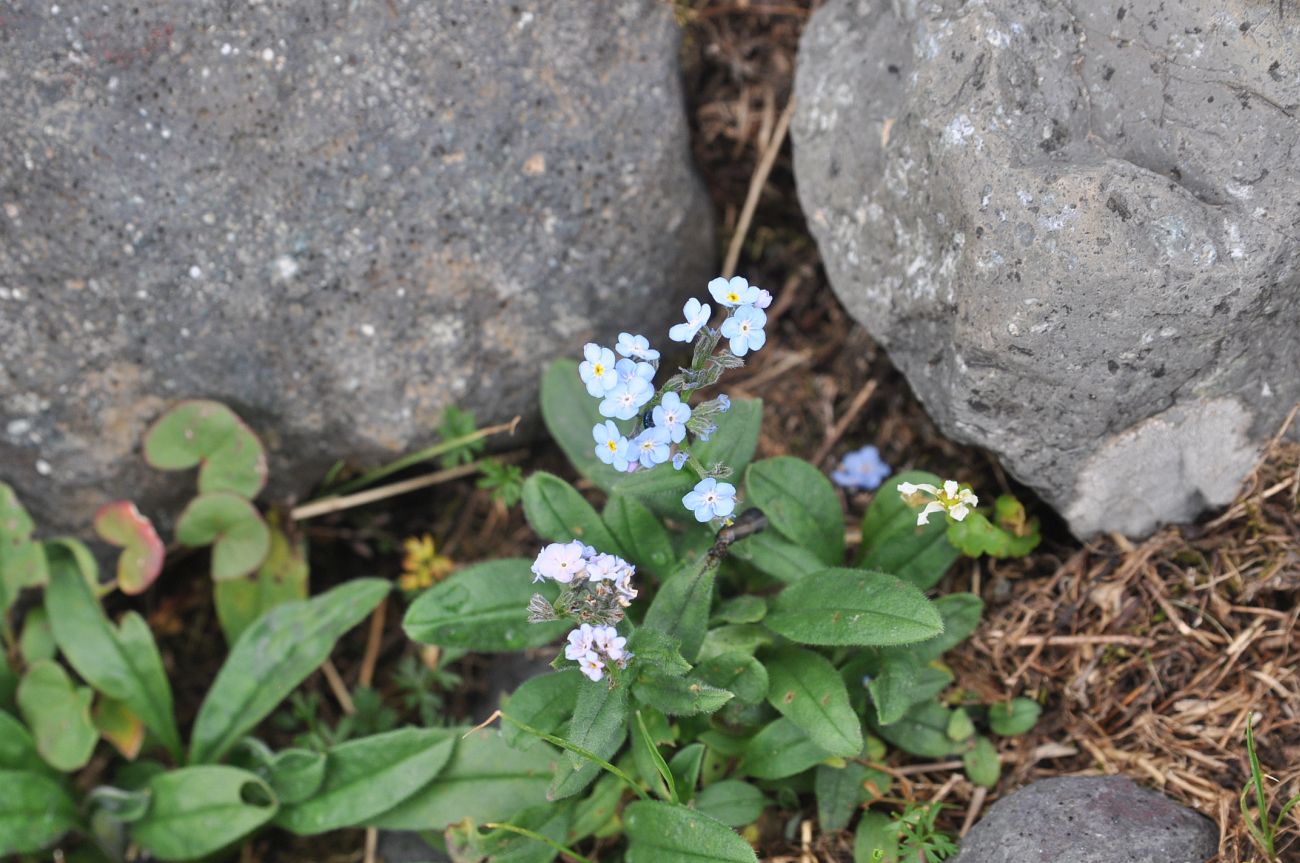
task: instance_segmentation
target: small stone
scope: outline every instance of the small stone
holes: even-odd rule
[[[1060,777],[1037,781],[997,801],[961,843],[962,851],[951,863],[1029,863],[1034,860],[1063,863],[1204,863],[1218,855],[1218,829],[1209,819],[1121,776],[1099,777]]]

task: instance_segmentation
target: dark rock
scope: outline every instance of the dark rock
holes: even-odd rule
[[[799,194],[833,286],[848,308],[886,348],[946,434],[992,449],[1015,475],[1062,512],[1078,535],[1115,530],[1137,535],[1230,501],[1258,451],[1300,397],[1300,174],[1294,152],[1300,137],[1300,18],[1246,2],[1137,0],[938,2],[923,0],[831,0],[815,14],[801,42],[793,130]]]
[[[484,423],[534,413],[541,363],[636,325],[653,336],[677,316],[684,293],[704,287],[713,254],[710,207],[691,167],[678,64],[679,35],[668,6],[656,0],[530,0],[488,5],[474,0],[191,3],[9,4],[0,15],[0,475],[15,486],[46,529],[84,528],[98,503],[127,495],[156,510],[167,494],[191,493],[192,480],[148,472],[137,455],[143,429],[168,403],[189,396],[230,403],[265,438],[271,450],[272,493],[303,492],[340,456],[375,462],[429,442],[443,410],[453,404],[473,409]]]
[[[961,853],[952,863],[1204,863],[1218,855],[1218,830],[1209,819],[1172,801],[1160,794],[1140,787],[1125,777],[1062,777],[1037,781],[999,800],[963,840]]]

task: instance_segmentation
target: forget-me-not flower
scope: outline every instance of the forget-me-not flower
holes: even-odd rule
[[[632,445],[632,453],[643,467],[650,468],[669,460],[669,433],[666,428],[659,426],[651,426],[638,435]]]
[[[598,406],[599,415],[628,421],[636,416],[640,408],[653,398],[654,390],[650,383],[639,377],[634,377],[626,383],[621,383],[608,393]]]
[[[619,359],[615,365],[615,369],[617,377],[617,383],[628,383],[634,378],[639,377],[648,382],[652,381],[655,374],[655,368],[650,363],[628,359]]]
[[[584,545],[579,541],[575,540],[568,543],[553,543],[546,546],[539,554],[532,568],[535,575],[534,581],[550,579],[563,584],[571,583],[574,579],[585,572]]]
[[[606,420],[603,424],[599,424],[593,427],[593,437],[596,443],[595,448],[595,454],[604,464],[612,465],[616,470],[625,471],[630,457],[630,443],[611,420]]]
[[[584,675],[594,682],[603,679],[605,664],[595,652],[589,652],[578,660],[580,669]]]
[[[726,307],[733,308],[758,302],[760,289],[756,286],[752,286],[742,277],[737,276],[730,279],[716,278],[708,282],[708,289],[711,295],[717,302]]]
[[[771,294],[765,289],[760,289],[754,304],[758,309],[766,309],[771,305],[773,298]]]
[[[624,332],[620,334],[615,349],[621,356],[632,357],[648,361],[657,360],[660,355],[659,351],[650,348],[648,340],[644,335],[635,335]]]
[[[669,331],[669,337],[672,341],[687,343],[691,342],[700,330],[706,325],[711,315],[711,307],[707,304],[702,304],[697,298],[690,298],[685,304],[683,308],[685,323],[672,326]]]
[[[690,406],[680,400],[680,396],[675,392],[666,392],[663,397],[660,404],[653,409],[652,416],[655,427],[666,429],[673,443],[681,443],[686,437],[686,422],[690,419],[692,412]]]
[[[850,489],[874,490],[893,472],[889,465],[884,463],[876,447],[868,445],[856,451],[846,454],[839,468],[831,473],[831,479],[839,486]]]
[[[624,658],[625,652],[626,638],[619,636],[614,626],[594,626],[592,634],[594,647],[610,659],[616,661]]]
[[[729,348],[735,356],[740,357],[752,350],[759,350],[765,343],[766,338],[763,328],[766,322],[766,313],[752,306],[746,306],[740,308],[722,324],[721,331],[722,335],[729,339]]]
[[[614,352],[609,349],[601,347],[593,343],[589,343],[584,346],[584,360],[579,367],[580,378],[586,386],[588,393],[594,397],[604,397],[618,382]]]
[[[672,465],[675,470],[681,470],[687,462],[689,458],[688,453],[679,451],[672,458]]]
[[[708,477],[696,484],[692,491],[686,494],[682,500],[683,505],[693,513],[698,522],[707,522],[716,517],[725,517],[734,513],[736,489],[732,484],[718,481],[712,477]]]
[[[593,650],[594,644],[594,634],[595,628],[589,624],[583,623],[580,627],[571,631],[567,637],[567,644],[564,652],[566,659],[580,661],[584,656]]]

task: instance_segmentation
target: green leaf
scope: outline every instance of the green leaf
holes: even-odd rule
[[[697,742],[685,746],[674,755],[668,765],[670,772],[674,778],[679,797],[679,802],[690,803],[694,798],[699,779],[705,753],[705,745]]]
[[[885,740],[914,755],[931,758],[943,758],[961,751],[961,745],[953,742],[947,734],[951,711],[936,701],[930,700],[916,705],[901,719],[887,726],[877,726],[876,730]]]
[[[632,740],[630,749],[633,762],[642,781],[660,798],[672,802],[679,802],[675,779],[659,749],[660,744],[671,744],[674,738],[665,716],[653,707],[644,706],[634,712],[629,722],[629,730]]]
[[[701,661],[729,653],[741,653],[752,656],[759,648],[773,644],[776,637],[762,625],[744,624],[742,625],[727,625],[714,628],[707,633],[698,657]]]
[[[545,804],[531,807],[515,814],[509,820],[509,824],[544,837],[551,842],[545,842],[502,826],[479,834],[479,828],[470,820],[452,826],[446,831],[447,848],[452,860],[461,863],[478,863],[485,860],[494,863],[551,863],[559,853],[557,848],[550,843],[562,843],[568,833],[573,816],[573,806],[568,804]]]
[[[845,829],[859,805],[869,798],[863,785],[870,769],[858,762],[849,762],[842,767],[819,765],[814,772],[814,783],[818,812],[818,822],[822,831],[831,832]]]
[[[327,762],[326,754],[312,750],[293,748],[271,754],[264,764],[253,771],[267,781],[283,805],[302,803],[312,797],[321,787],[325,781]]]
[[[728,549],[728,555],[748,564],[759,572],[788,584],[796,582],[808,574],[822,570],[825,566],[821,559],[814,553],[772,531],[765,530],[733,543]]]
[[[591,682],[580,687],[572,719],[566,740],[602,759],[609,760],[618,750],[626,738],[629,709],[628,688],[625,684],[611,688],[602,682]],[[549,800],[558,800],[578,794],[594,781],[601,769],[599,765],[573,752],[567,752],[547,794]]]
[[[635,499],[624,495],[612,495],[608,501],[603,512],[602,519],[619,546],[627,552],[627,559],[640,569],[662,579],[671,572],[675,561],[675,556],[670,535],[656,516],[646,507]]]
[[[157,858],[166,861],[194,860],[226,847],[246,836],[271,820],[277,812],[278,804],[270,786],[252,773],[232,767],[210,765],[182,768],[153,776],[148,785],[153,801],[145,817],[131,825],[131,833],[134,840]]]
[[[576,803],[569,831],[566,837],[566,844],[572,846],[583,839],[599,832],[613,821],[626,786],[619,777],[607,773],[595,782],[590,796]]]
[[[370,820],[410,797],[434,780],[451,757],[457,739],[447,729],[406,728],[355,740],[337,746],[328,753],[324,783],[307,801],[282,808],[275,821],[277,825],[300,835],[313,835],[346,827],[367,826]]]
[[[637,801],[625,807],[624,822],[629,842],[624,863],[757,863],[757,857],[746,841],[725,824],[702,813],[682,806],[656,801]]]
[[[996,558],[1022,557],[1028,554],[1038,545],[1041,538],[1035,523],[1033,532],[1023,536],[1018,536],[994,524],[984,515],[978,511],[972,511],[961,521],[949,520],[946,528],[948,540],[970,558],[985,555]]]
[[[479,823],[506,819],[543,798],[558,760],[555,750],[543,744],[523,752],[510,746],[497,731],[479,730],[458,741],[450,761],[436,778],[409,799],[371,821],[371,826],[395,830],[438,830],[467,818]]]
[[[35,742],[26,726],[15,717],[0,709],[0,770],[48,773],[50,769],[39,754]]]
[[[453,405],[445,409],[438,427],[438,433],[443,442],[451,441],[473,435],[477,430],[476,416],[473,411],[465,410]],[[486,442],[480,439],[469,441],[446,452],[438,461],[442,469],[449,469],[461,464],[467,464],[473,461],[476,455],[485,449]]]
[[[227,644],[233,645],[245,629],[264,613],[284,603],[307,599],[309,571],[305,540],[300,538],[292,543],[273,518],[268,526],[270,530],[270,545],[267,557],[254,574],[214,582],[214,598],[217,613]]]
[[[762,620],[767,612],[767,602],[763,597],[745,594],[731,598],[720,604],[713,618],[714,622],[730,623],[735,624],[756,623]]]
[[[966,774],[972,783],[991,789],[996,786],[1000,777],[1000,758],[998,752],[989,739],[979,735],[975,740],[973,746],[963,754],[962,759]]]
[[[992,705],[987,712],[990,729],[995,733],[1002,736],[1014,736],[1024,734],[1032,730],[1041,713],[1041,706],[1035,701],[1025,698],[1016,698],[1008,702],[1003,702]]]
[[[767,799],[758,788],[744,781],[727,779],[705,787],[697,794],[694,803],[697,810],[732,827],[741,827],[755,822],[761,815],[767,803]]]
[[[552,474],[540,471],[532,474],[524,483],[522,499],[526,518],[536,534],[543,539],[552,542],[567,542],[577,539],[601,552],[622,556],[625,552],[595,510],[576,489],[562,479]]]
[[[255,507],[245,499],[232,492],[209,492],[194,498],[180,515],[176,528],[176,538],[181,544],[191,547],[212,545],[211,560],[212,577],[216,580],[235,579],[255,571],[268,556],[271,541],[270,530]]]
[[[909,471],[891,478],[875,496],[862,522],[862,542],[858,566],[865,569],[881,571],[897,576],[925,591],[939,582],[959,555],[959,551],[948,540],[944,518],[934,519],[924,526],[916,525],[916,511],[904,501],[896,489],[899,482],[926,483],[941,487],[943,481],[936,475],[920,471]]]
[[[827,569],[810,575],[783,590],[777,597],[765,622],[768,627],[792,640],[806,644],[878,646],[912,643],[934,637],[943,630],[939,613],[917,588],[897,578],[880,573],[848,569]]]
[[[783,456],[757,462],[748,468],[745,480],[749,501],[763,511],[773,528],[792,541],[817,555],[824,565],[835,566],[843,563],[844,545],[843,515],[838,497],[826,476],[809,462],[793,457]]]
[[[15,709],[16,705],[14,698],[19,680],[18,675],[11,666],[5,652],[0,650],[0,710]],[[1,619],[4,612],[0,612]]]
[[[599,400],[589,395],[580,379],[577,361],[566,358],[552,361],[543,372],[540,393],[541,410],[545,425],[572,465],[584,476],[608,493],[624,475],[602,463],[595,455],[592,428],[606,420],[598,412]]]
[[[46,561],[40,543],[32,538],[35,524],[19,501],[16,494],[8,484],[0,481],[0,616],[8,609],[23,588],[39,586],[46,583]]]
[[[49,560],[50,582],[45,593],[45,604],[50,613],[54,635],[68,662],[86,682],[109,697],[121,702],[154,734],[173,757],[179,760],[182,750],[180,736],[175,720],[172,692],[159,652],[147,623],[135,612],[125,613],[117,629],[113,628],[87,583],[77,562],[75,548],[64,542],[52,542],[45,545]]]
[[[636,667],[648,666],[659,674],[681,676],[691,671],[692,665],[681,656],[678,640],[656,629],[642,627],[635,630],[629,638],[628,649],[636,658]]]
[[[876,709],[877,719],[880,725],[888,725],[899,720],[917,701],[913,695],[915,684],[920,671],[919,664],[910,656],[902,655],[895,659],[891,658],[883,662],[880,672],[869,681],[868,688]]]
[[[65,833],[79,828],[81,823],[76,804],[60,782],[52,777],[33,772],[0,768],[0,788],[4,789],[4,803],[0,807],[0,856],[33,854],[51,845]]]
[[[30,664],[43,660],[53,660],[57,654],[57,644],[54,639],[47,613],[43,606],[35,606],[28,611],[23,622],[22,633],[19,640],[19,650],[24,662]]]
[[[946,732],[949,739],[958,743],[969,740],[975,733],[975,726],[964,708],[959,707],[952,710],[950,714]]]
[[[549,734],[557,734],[563,725],[573,714],[580,687],[585,679],[577,668],[569,668],[564,670],[534,677],[526,681],[504,700],[501,706],[516,720]],[[526,750],[537,742],[538,738],[511,723],[503,723],[502,732],[509,743],[519,749]]]
[[[848,695],[844,682],[829,660],[816,652],[791,646],[773,653],[765,662],[770,682],[767,700],[780,713],[804,731],[814,743],[831,754],[843,757],[854,757],[861,751],[863,744],[860,722],[850,706]]]
[[[200,707],[192,732],[190,762],[199,763],[217,761],[249,730],[253,728],[328,657],[337,639],[371,613],[390,591],[390,583],[380,579],[354,579],[312,599],[280,605],[260,618],[236,642]]]
[[[633,692],[638,700],[655,708],[668,715],[684,715],[711,714],[719,709],[733,697],[733,693],[712,686],[695,676],[678,676],[660,673],[652,667],[644,666],[633,686]]]
[[[898,829],[898,824],[887,815],[877,812],[866,812],[861,817],[855,833],[853,853],[855,863],[900,863]]]
[[[944,595],[933,601],[933,606],[942,619],[943,631],[939,635],[919,643],[902,647],[886,648],[881,654],[888,657],[900,657],[905,655],[920,663],[933,662],[964,641],[979,627],[984,602],[978,597],[968,593],[954,593]]]
[[[745,748],[742,767],[745,773],[758,779],[778,779],[794,775],[833,757],[831,753],[820,747],[810,739],[806,732],[787,718],[781,717],[763,728],[749,741]]]
[[[129,761],[138,757],[145,740],[145,728],[141,719],[137,716],[122,702],[107,696],[101,696],[94,705],[92,712],[92,720],[99,734],[116,748],[121,755]]]
[[[101,507],[95,514],[93,523],[96,534],[106,542],[123,549],[116,569],[118,586],[124,593],[133,595],[143,593],[161,573],[165,556],[165,548],[152,523],[129,501],[116,501]]]
[[[484,562],[460,570],[421,594],[409,607],[402,626],[409,638],[423,643],[483,652],[507,652],[545,645],[562,636],[571,626],[567,621],[557,621],[530,624],[527,619],[527,605],[533,593],[540,593],[553,600],[559,591],[553,582],[533,583],[530,561],[519,557]]]
[[[689,661],[695,661],[706,634],[710,608],[712,603],[714,580],[717,569],[717,560],[707,555],[696,561],[687,563],[669,577],[654,597],[643,621],[643,626],[665,633],[679,642],[682,655]]]
[[[29,666],[19,685],[17,693],[18,706],[24,720],[33,733],[38,751],[48,764],[63,772],[77,771],[89,762],[99,737],[90,715],[93,693],[89,687],[77,687],[59,664],[49,660],[42,660]]]
[[[694,670],[699,678],[714,687],[732,692],[738,701],[748,704],[760,704],[767,696],[770,685],[768,672],[761,663],[753,657],[744,653],[732,652],[718,655],[702,661]]]
[[[218,402],[193,400],[179,403],[162,415],[146,433],[143,444],[145,460],[153,467],[162,470],[182,470],[201,465],[198,480],[199,493],[230,492],[251,501],[266,483],[267,469],[264,449],[254,432],[232,411]]]

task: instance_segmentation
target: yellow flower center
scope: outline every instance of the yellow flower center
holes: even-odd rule
[[[596,376],[603,376],[605,372],[605,368],[602,363],[597,363],[593,365],[593,369]]]
[[[739,302],[740,298],[739,294],[734,292],[726,294],[728,302]]]
[[[618,447],[617,442],[611,439],[607,441],[607,445],[608,449],[612,452],[616,452]]]

